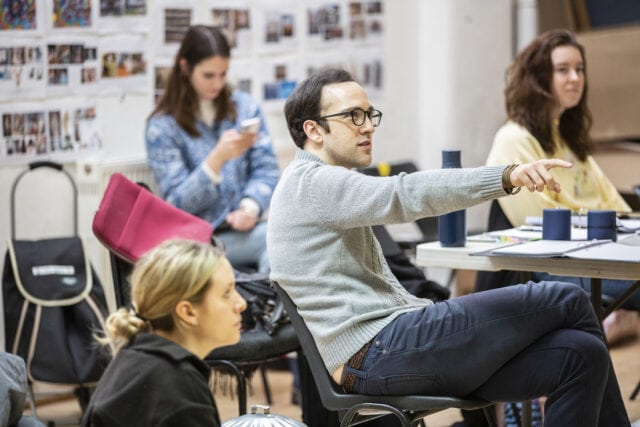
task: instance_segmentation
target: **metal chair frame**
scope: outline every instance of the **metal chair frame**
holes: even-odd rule
[[[271,283],[282,300],[286,311],[297,334],[305,357],[308,362],[313,378],[316,383],[322,404],[328,410],[338,412],[341,427],[353,426],[375,418],[391,414],[397,418],[403,427],[424,426],[423,417],[449,408],[472,409],[482,408],[491,427],[496,425],[491,402],[482,400],[464,399],[447,396],[427,396],[421,395],[389,396],[351,394],[345,393],[340,386],[335,383],[326,369],[313,338],[302,318],[297,311],[297,307],[276,281]]]

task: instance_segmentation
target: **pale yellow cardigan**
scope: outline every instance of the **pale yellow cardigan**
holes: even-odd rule
[[[571,169],[555,168],[551,170],[552,175],[561,185],[562,189],[559,194],[548,190],[533,193],[524,188],[515,196],[500,198],[498,202],[512,225],[517,226],[524,224],[526,216],[541,216],[543,208],[569,208],[576,213],[581,209],[609,209],[619,211],[630,211],[630,208],[591,156],[583,162],[579,161],[559,136],[556,123],[554,123],[553,134],[556,145],[555,151],[551,154],[545,153],[539,143],[527,129],[513,122],[509,121],[499,129],[494,139],[493,145],[486,162],[487,166],[493,166],[514,163],[526,163],[545,158],[558,158],[572,162],[574,165]]]

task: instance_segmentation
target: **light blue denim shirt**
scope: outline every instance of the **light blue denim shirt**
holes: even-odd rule
[[[279,177],[278,165],[262,112],[257,102],[247,93],[234,91],[231,97],[237,108],[237,116],[235,122],[227,119],[214,122],[212,127],[199,120],[196,121],[196,127],[201,136],[192,137],[179,126],[172,115],[156,114],[147,121],[145,134],[148,162],[159,186],[162,198],[182,209],[208,221],[215,227],[222,223],[228,213],[236,209],[243,198],[249,197],[258,204],[262,213],[268,208],[272,194]],[[224,131],[234,128],[238,129],[241,121],[253,117],[261,117],[261,125],[258,138],[252,147],[239,157],[226,162],[221,171],[222,181],[218,184],[214,183],[201,166],[209,153],[215,146],[220,136]]]

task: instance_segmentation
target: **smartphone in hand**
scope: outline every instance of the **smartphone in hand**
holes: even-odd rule
[[[258,133],[261,121],[259,117],[253,117],[255,118],[251,118],[243,120],[240,125],[240,132],[245,133],[255,134]]]

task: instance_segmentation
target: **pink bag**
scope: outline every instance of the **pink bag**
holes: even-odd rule
[[[92,228],[95,235],[109,250],[128,261],[135,262],[147,251],[164,241],[171,238],[183,238],[208,243],[212,242],[213,228],[210,223],[185,211],[177,208],[151,193],[148,189],[131,181],[121,174],[116,173],[111,176],[99,207],[93,219]]]

